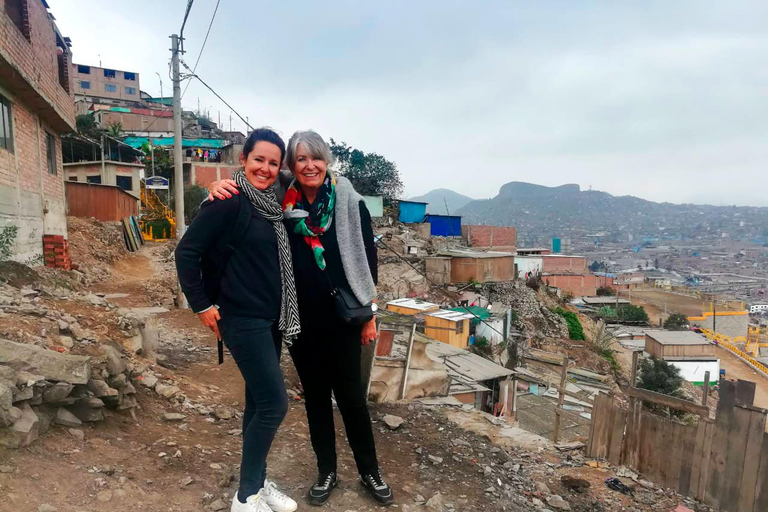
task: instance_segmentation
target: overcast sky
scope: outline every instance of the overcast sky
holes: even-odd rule
[[[394,1],[386,2],[334,1],[253,2],[248,0],[222,0],[197,71],[199,75],[255,126],[270,125],[287,139],[294,130],[310,128],[367,152],[377,152],[397,163],[410,197],[442,186],[476,198],[493,197],[504,182],[523,181],[553,186],[566,183],[659,201],[768,206],[768,1],[654,1],[632,2],[546,1],[524,2]],[[74,62],[140,72],[141,90],[159,96],[159,71],[166,96],[172,94],[168,71],[170,34],[179,30],[187,0],[132,0],[94,1],[48,0],[61,32],[73,40]],[[185,32],[188,65],[194,66],[217,0],[195,0]],[[195,80],[183,100],[184,108],[209,110],[228,129],[230,110]],[[233,117],[233,129],[244,130],[244,124]]]

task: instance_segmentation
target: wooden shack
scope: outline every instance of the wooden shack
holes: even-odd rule
[[[471,314],[454,311],[442,310],[426,314],[425,319],[425,334],[431,338],[459,348],[467,348],[470,334],[470,320],[475,317]]]
[[[649,354],[659,359],[672,360],[691,359],[716,360],[715,346],[703,336],[697,333],[690,331],[653,331],[651,332],[646,332],[646,342],[645,351]]]
[[[514,267],[514,255],[510,253],[490,251],[486,252],[458,249],[442,252],[440,256],[451,258],[450,266],[451,278],[451,283],[467,283],[474,282],[478,283],[511,281],[515,278]]]
[[[393,312],[406,315],[414,315],[428,313],[440,310],[439,305],[416,299],[402,298],[387,302],[386,309]]]

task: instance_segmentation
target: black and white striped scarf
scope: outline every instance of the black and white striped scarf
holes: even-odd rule
[[[256,189],[247,179],[242,168],[233,174],[233,178],[240,188],[246,195],[258,213],[272,223],[277,238],[282,288],[281,312],[279,322],[279,328],[282,332],[286,345],[290,346],[293,340],[301,332],[297,297],[289,239],[283,223],[283,212],[280,204],[277,200],[274,184],[263,191]]]

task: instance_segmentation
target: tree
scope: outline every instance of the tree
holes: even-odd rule
[[[606,286],[602,286],[598,288],[597,287],[596,294],[597,296],[602,297],[608,297],[615,296],[616,292],[610,287]]]
[[[123,130],[122,123],[116,122],[107,126],[105,132],[108,135],[112,137],[117,138],[121,137]]]
[[[376,153],[365,153],[350,146],[343,142],[338,143],[331,137],[330,142],[330,149],[335,158],[336,172],[341,176],[347,177],[360,194],[365,195],[383,196],[386,202],[390,202],[399,199],[403,192],[403,184],[395,163]]]
[[[664,323],[663,326],[666,330],[679,331],[685,330],[688,324],[686,316],[682,314],[678,313],[674,313],[667,318]]]
[[[671,396],[678,396],[683,380],[679,369],[666,361],[651,356],[650,358],[642,359],[639,364],[639,377],[637,386],[640,388]]]
[[[620,307],[619,306],[617,313],[619,320],[630,322],[648,322],[649,320],[648,314],[642,306],[635,306],[630,304],[626,304]]]
[[[92,112],[88,114],[78,115],[76,118],[76,127],[79,134],[92,137],[97,137],[100,135],[99,126],[95,119],[94,114]]]
[[[202,202],[207,198],[208,194],[206,189],[196,184],[192,184],[185,188],[184,202],[185,204],[185,213],[187,224],[191,224],[191,223],[199,212]]]

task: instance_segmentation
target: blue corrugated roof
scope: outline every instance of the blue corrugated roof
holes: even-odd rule
[[[229,141],[222,139],[206,139],[201,138],[197,139],[182,139],[182,147],[187,148],[209,148],[218,149],[229,145]],[[148,143],[150,139],[147,137],[126,137],[123,142],[128,145],[135,148],[140,148],[143,144]],[[165,137],[163,138],[152,138],[152,144],[155,146],[174,146],[174,137]]]

